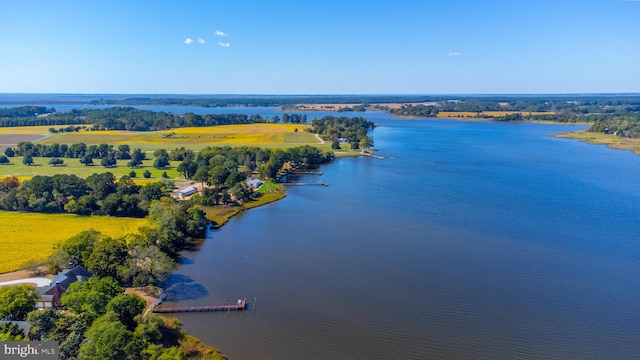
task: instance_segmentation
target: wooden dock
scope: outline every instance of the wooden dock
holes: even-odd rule
[[[301,171],[295,170],[291,172],[292,174],[301,175],[322,175],[322,172],[320,171]]]
[[[330,185],[326,182],[307,183],[289,182],[282,182],[284,183],[279,183],[285,186],[327,186]]]
[[[173,313],[196,312],[203,312],[226,311],[235,311],[244,310],[246,307],[246,297],[245,299],[239,300],[235,304],[225,305],[202,306],[190,307],[154,308],[152,311],[155,313]]]

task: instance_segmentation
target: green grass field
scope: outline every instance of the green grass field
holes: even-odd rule
[[[111,172],[117,177],[128,175],[132,170],[136,172],[136,179],[144,180],[143,175],[145,170],[151,171],[151,180],[160,180],[165,171],[170,179],[182,178],[176,169],[180,162],[171,162],[170,166],[164,169],[157,169],[153,168],[153,160],[144,160],[143,166],[134,169],[127,167],[128,160],[118,160],[116,167],[106,168],[99,165],[100,159],[94,160],[95,164],[90,166],[86,166],[80,163],[78,159],[63,158],[64,162],[63,166],[53,166],[48,164],[49,158],[45,158],[35,157],[33,165],[24,165],[22,162],[22,157],[12,157],[9,164],[0,165],[0,177],[5,176],[13,176],[30,177],[40,175],[51,176],[57,174],[73,174],[84,178],[95,173]]]
[[[88,217],[63,214],[48,214],[8,212],[0,211],[0,267],[0,274],[20,269],[24,264],[32,260],[44,260],[53,253],[53,245],[82,231],[92,228],[112,237],[119,237],[131,233],[135,233],[139,227],[148,225],[147,219],[120,218],[101,216],[92,216]]]

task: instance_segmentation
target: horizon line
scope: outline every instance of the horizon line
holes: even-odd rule
[[[350,97],[361,96],[439,96],[520,96],[566,96],[570,95],[574,96],[597,95],[613,95],[640,96],[640,92],[569,92],[547,93],[315,93],[293,94],[287,94],[247,93],[103,93],[89,92],[85,93],[77,92],[0,92],[0,96],[5,95],[48,95],[71,96],[81,95],[86,96],[182,96],[180,97],[191,96],[204,97],[209,96],[220,97],[231,96],[272,97],[302,97],[317,96],[321,97],[338,96]]]

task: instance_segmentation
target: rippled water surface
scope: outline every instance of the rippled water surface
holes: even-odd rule
[[[284,200],[238,215],[220,230],[211,231],[199,250],[185,253],[182,263],[168,285],[169,303],[185,306],[222,304],[246,297],[251,306],[243,313],[207,313],[178,315],[187,331],[222,350],[230,359],[552,359],[631,359],[640,355],[640,228],[637,223],[640,206],[640,157],[630,153],[547,136],[577,127],[436,120],[396,120],[382,114],[364,113],[380,125],[372,133],[383,160],[368,158],[341,159],[322,168],[323,176],[304,176],[304,182],[326,181],[330,186],[290,187]]]

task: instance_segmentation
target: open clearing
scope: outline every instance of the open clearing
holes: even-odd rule
[[[81,216],[62,214],[21,213],[0,211],[0,267],[0,274],[20,269],[24,264],[32,260],[44,260],[53,253],[53,245],[78,233],[92,228],[112,237],[119,237],[131,233],[135,233],[139,228],[148,225],[147,219],[129,218],[121,218],[101,216]]]

